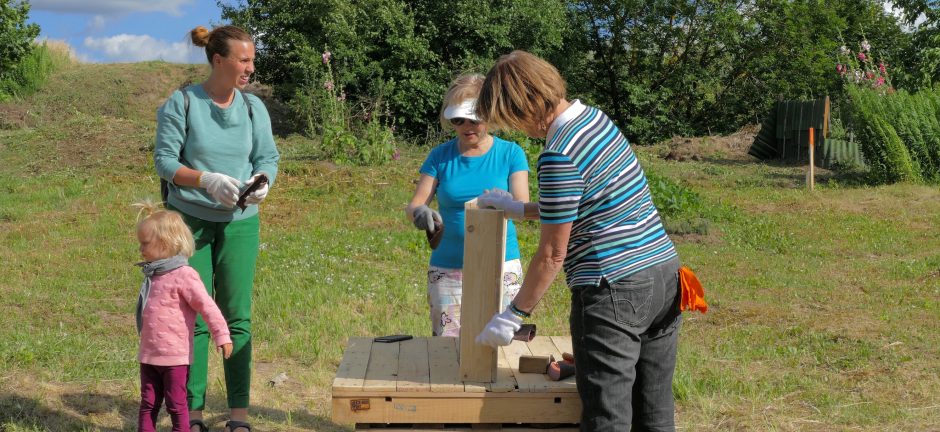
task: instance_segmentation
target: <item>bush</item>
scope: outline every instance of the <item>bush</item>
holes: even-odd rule
[[[332,53],[328,50],[315,55],[319,62],[308,66],[306,70],[310,77],[305,80],[307,84],[297,90],[291,104],[301,121],[305,133],[311,137],[319,135],[322,140],[317,152],[318,157],[332,160],[338,163],[345,163],[357,165],[378,165],[397,157],[398,153],[394,143],[393,129],[384,123],[387,117],[382,110],[384,105],[380,97],[371,104],[361,104],[358,112],[353,112],[342,84],[339,84],[332,67],[333,61]],[[307,56],[313,56],[308,50]]]
[[[0,81],[9,78],[11,71],[15,69],[22,59],[29,55],[33,48],[33,40],[39,35],[40,29],[36,24],[25,24],[30,7],[28,3],[15,0],[0,0]]]
[[[871,181],[875,183],[891,183],[901,181],[917,181],[940,182],[940,108],[938,90],[926,89],[914,94],[903,91],[889,91],[851,86],[847,90],[851,127],[858,135],[862,152],[871,167]]]
[[[16,64],[0,81],[0,102],[15,97],[24,97],[40,89],[52,72],[63,67],[71,62],[70,53],[67,51],[51,47],[45,42],[41,45],[32,47],[31,51]]]

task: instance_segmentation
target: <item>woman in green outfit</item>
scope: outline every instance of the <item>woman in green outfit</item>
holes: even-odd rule
[[[234,346],[232,357],[223,361],[230,418],[225,427],[228,432],[243,432],[252,430],[247,421],[252,359],[251,326],[251,302],[254,273],[259,244],[258,204],[264,200],[275,179],[279,155],[274,142],[269,114],[259,98],[241,92],[254,70],[255,46],[250,35],[238,27],[222,26],[209,31],[201,25],[190,32],[194,45],[204,48],[212,70],[208,79],[175,92],[159,110],[154,157],[157,174],[168,182],[167,207],[182,213],[195,238],[196,250],[189,263],[199,274],[227,320]],[[198,316],[194,334],[193,359],[188,382],[188,395],[191,431],[202,432],[207,431],[202,414],[205,404],[209,336],[205,322]],[[240,193],[260,179],[266,179],[268,183],[247,194],[242,207],[238,202]]]

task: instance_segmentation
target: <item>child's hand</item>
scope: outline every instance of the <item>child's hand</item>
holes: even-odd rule
[[[217,348],[222,351],[223,358],[226,359],[230,358],[233,348],[233,344],[231,343],[228,343],[221,345]]]

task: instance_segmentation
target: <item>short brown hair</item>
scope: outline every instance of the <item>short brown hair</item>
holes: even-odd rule
[[[209,62],[211,65],[214,54],[218,54],[223,57],[227,57],[229,53],[229,41],[233,40],[250,42],[254,43],[253,38],[244,30],[236,26],[230,25],[217,27],[210,31],[202,26],[198,26],[190,31],[190,37],[194,45],[200,47],[205,47],[206,55]]]
[[[528,126],[549,126],[544,124],[555,108],[566,96],[566,84],[556,68],[544,60],[528,52],[517,50],[505,55],[501,56],[487,74],[478,98],[477,113],[484,120],[499,128],[523,130]]]
[[[464,101],[470,99],[477,99],[484,82],[484,75],[476,73],[464,74],[459,76],[453,80],[445,96],[442,104],[440,110],[439,118],[443,129],[448,130],[453,129],[453,127],[448,119],[445,119],[444,114],[445,109],[450,105],[458,105]]]

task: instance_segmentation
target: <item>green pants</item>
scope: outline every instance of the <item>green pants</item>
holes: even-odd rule
[[[198,272],[209,293],[215,300],[227,322],[233,343],[232,357],[223,361],[228,403],[229,408],[247,408],[249,404],[252,358],[251,325],[251,313],[253,282],[259,246],[259,219],[257,215],[243,220],[228,222],[211,222],[184,215],[184,219],[192,231],[195,239],[195,252],[188,262]],[[193,360],[190,371],[187,394],[190,409],[200,411],[204,409],[208,367],[208,349],[210,345],[210,337],[207,326],[200,315],[195,323]]]

